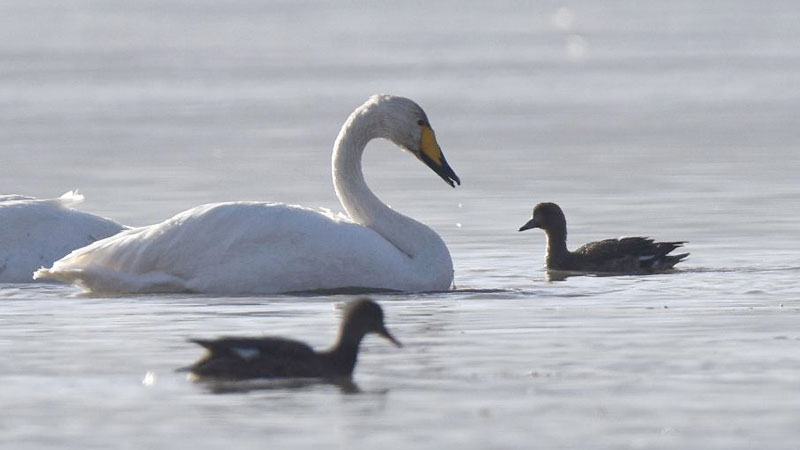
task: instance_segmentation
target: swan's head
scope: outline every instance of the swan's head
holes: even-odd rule
[[[413,101],[404,97],[388,95],[373,95],[364,106],[378,113],[380,118],[380,136],[390,140],[402,148],[410,152],[429,167],[451,186],[455,187],[456,183],[460,185],[460,180],[447,162],[443,153],[438,144],[433,130],[423,109]]]

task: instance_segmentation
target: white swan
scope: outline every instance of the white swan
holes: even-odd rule
[[[130,230],[75,251],[49,268],[37,270],[35,277],[66,281],[93,292],[194,292],[237,295],[357,289],[411,291],[447,290],[453,281],[452,261],[445,243],[432,229],[391,209],[380,201],[366,185],[361,168],[362,153],[368,142],[375,138],[386,138],[413,154],[453,186],[461,182],[445,160],[424,112],[417,104],[406,98],[377,94],[354,111],[343,126],[335,142],[332,159],[333,182],[338,197],[349,217],[338,217],[298,206],[256,202],[236,202],[204,205],[183,212],[159,224]]]
[[[0,283],[16,283],[33,282],[33,272],[44,265],[49,265],[74,250],[118,233],[126,228],[112,220],[76,210],[70,207],[84,200],[83,196],[76,191],[70,191],[58,198],[42,199],[18,195],[0,195]]]

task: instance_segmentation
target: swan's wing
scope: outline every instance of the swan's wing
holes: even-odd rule
[[[152,226],[129,230],[74,252],[56,263],[50,269],[37,272],[37,276],[72,282],[92,291],[133,292],[187,291],[234,294],[255,293],[272,293],[355,286],[372,286],[370,280],[385,276],[389,268],[401,266],[403,255],[393,246],[371,229],[350,222],[340,221],[314,210],[289,205],[249,202],[236,202],[200,206],[177,215],[166,221]]]
[[[6,194],[4,195],[0,195],[0,203],[16,201],[33,200],[38,200],[34,197],[26,196],[15,194]]]
[[[0,196],[0,257],[0,282],[33,282],[33,272],[43,266],[47,266],[72,251],[117,233],[123,229],[122,225],[108,219],[69,208],[67,204],[73,204],[76,198],[66,200],[56,199],[46,199],[42,200],[16,195]]]

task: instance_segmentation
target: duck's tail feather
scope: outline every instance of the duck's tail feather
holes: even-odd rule
[[[664,257],[665,268],[670,268],[683,260],[691,254],[687,252],[682,254],[674,255],[669,255]]]
[[[659,257],[653,258],[650,262],[649,270],[656,271],[663,271],[671,269],[677,264],[689,256],[690,253],[682,253],[684,254],[672,255],[663,255]]]
[[[213,346],[213,342],[209,340],[204,339],[192,338],[187,338],[187,342],[189,342],[197,344],[207,349],[211,350]]]

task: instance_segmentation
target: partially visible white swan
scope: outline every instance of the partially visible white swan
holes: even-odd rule
[[[362,153],[370,139],[386,138],[417,157],[452,186],[461,182],[446,161],[424,112],[417,104],[407,98],[377,94],[355,110],[344,124],[334,145],[332,160],[333,182],[338,197],[349,217],[340,217],[301,207],[274,203],[242,202],[211,204],[190,209],[159,224],[130,230],[75,251],[52,266],[38,270],[34,277],[61,280],[95,292],[174,292],[187,291],[221,294],[255,294],[356,289],[384,289],[402,291],[428,291],[449,289],[453,279],[452,261],[445,243],[432,229],[391,209],[379,200],[366,185],[361,168]]]
[[[118,233],[126,228],[112,220],[76,210],[70,207],[84,200],[83,196],[76,191],[70,191],[58,198],[50,199],[40,199],[18,195],[0,195],[0,283],[16,283],[33,282],[33,272],[44,265],[49,265],[74,250]]]

